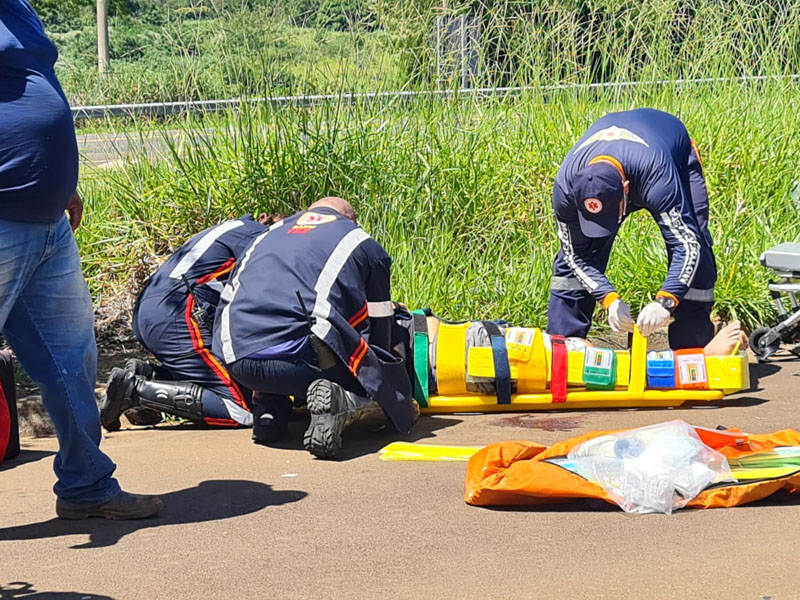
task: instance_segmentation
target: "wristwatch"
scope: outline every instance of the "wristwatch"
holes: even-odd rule
[[[666,296],[657,296],[655,301],[666,309],[671,314],[672,314],[677,305],[676,301],[672,297]]]

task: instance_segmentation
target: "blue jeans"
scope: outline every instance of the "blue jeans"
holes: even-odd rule
[[[54,423],[59,443],[59,450],[54,462],[54,469],[58,480],[53,489],[58,497],[81,503],[104,502],[120,492],[119,484],[112,476],[116,465],[99,449],[100,425],[94,390],[96,379],[97,353],[94,335],[92,302],[81,268],[77,245],[66,218],[54,225],[0,220],[0,328],[29,376],[40,388],[44,405]]]

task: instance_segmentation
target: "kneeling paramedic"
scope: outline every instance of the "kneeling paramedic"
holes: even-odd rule
[[[252,426],[252,416],[249,405],[251,392],[235,381],[218,359],[211,354],[212,327],[220,293],[241,254],[258,235],[264,233],[272,218],[263,214],[257,221],[248,215],[238,219],[227,221],[196,234],[168,259],[150,278],[138,296],[133,315],[133,330],[140,343],[162,363],[155,365],[136,359],[127,360],[124,368],[112,368],[101,413],[102,424],[109,432],[120,429],[120,415],[124,413],[133,424],[152,424],[161,420],[161,412],[214,426]]]
[[[385,421],[386,415],[400,433],[409,433],[415,417],[411,386],[404,362],[390,353],[394,308],[390,298],[390,258],[384,249],[355,223],[354,209],[341,198],[323,198],[304,210],[270,227],[269,231],[258,236],[244,254],[222,294],[214,327],[214,349],[236,379],[259,393],[254,409],[255,417],[253,436],[257,444],[276,441],[286,435],[290,398],[307,401],[311,422],[304,436],[304,445],[312,454],[322,458],[340,458],[342,429],[358,421]]]
[[[666,244],[669,264],[667,277],[654,299],[639,313],[637,325],[646,337],[675,318],[669,327],[669,346],[674,349],[703,347],[713,338],[714,330],[710,317],[717,273],[708,226],[709,210],[708,195],[697,150],[682,122],[672,115],[652,109],[640,109],[605,115],[589,129],[567,155],[556,177],[553,194],[553,205],[561,248],[556,256],[548,312],[548,333],[568,337],[586,338],[596,301],[608,311],[608,323],[615,332],[632,331],[634,324],[629,308],[604,274],[615,237],[624,219],[633,211],[646,209],[656,221]]]

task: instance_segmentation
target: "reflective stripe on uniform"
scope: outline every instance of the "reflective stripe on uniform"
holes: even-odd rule
[[[215,280],[211,280],[204,284],[216,292],[221,294],[225,286],[218,280],[214,279]]]
[[[676,207],[667,212],[662,212],[660,216],[663,224],[668,227],[672,234],[683,247],[685,255],[678,278],[680,283],[689,287],[693,281],[699,267],[701,246],[695,234],[691,231],[683,220],[680,212]]]
[[[388,317],[394,316],[394,307],[392,301],[384,301],[382,302],[368,302],[367,305],[368,315],[373,318]]]
[[[238,423],[248,427],[253,425],[253,417],[251,413],[228,398],[220,397],[231,418]]]
[[[551,290],[572,291],[586,291],[577,278],[569,277],[553,276],[551,280]]]
[[[196,243],[188,253],[183,257],[170,274],[169,277],[173,279],[181,279],[182,277],[213,244],[217,239],[227,232],[244,225],[241,220],[234,220],[222,224],[212,229]]]
[[[220,332],[220,337],[222,344],[222,352],[224,361],[229,364],[235,361],[237,357],[234,350],[231,336],[230,317],[230,307],[240,286],[240,276],[246,267],[255,248],[271,231],[283,225],[283,219],[269,227],[270,228],[256,238],[246,252],[239,269],[234,276],[232,280],[224,289],[221,295],[221,300],[227,302],[222,311],[220,318],[221,327]]]
[[[331,290],[345,264],[357,247],[370,237],[364,230],[358,228],[351,231],[343,237],[331,254],[320,273],[314,289],[316,296],[315,304],[311,314],[317,319],[312,328],[312,332],[323,341],[332,325],[328,319],[332,308],[329,299]]]
[[[714,302],[714,289],[704,289],[690,288],[686,295],[682,299],[687,300],[701,302]]]
[[[590,275],[579,266],[574,252],[569,225],[556,219],[558,236],[561,242],[564,257],[568,265],[578,280],[587,291],[592,292],[600,285]]]

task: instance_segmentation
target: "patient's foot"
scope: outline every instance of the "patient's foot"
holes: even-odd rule
[[[433,316],[427,316],[426,319],[428,332],[428,336],[429,340],[434,339],[437,335],[440,322],[440,318]]]
[[[730,323],[721,329],[712,340],[704,347],[704,354],[708,356],[722,356],[732,354],[738,344],[738,350],[745,350],[748,346],[748,338],[741,328],[741,324],[738,320]]]

